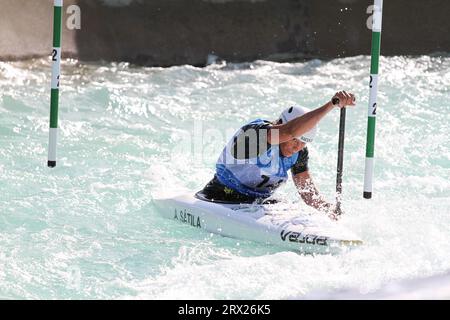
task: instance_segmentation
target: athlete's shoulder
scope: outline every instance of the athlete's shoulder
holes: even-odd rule
[[[272,122],[267,120],[261,119],[256,119],[243,126],[241,129],[244,131],[251,129],[259,130],[260,129],[266,129],[272,126]]]
[[[297,164],[299,164],[303,165],[308,163],[309,157],[309,152],[307,147],[306,146],[301,150],[299,151],[297,160]]]
[[[308,165],[309,159],[309,152],[306,146],[303,149],[298,152],[298,157],[295,163],[292,167],[291,170],[294,175],[300,173],[304,172],[309,170],[309,163]]]
[[[302,150],[299,151],[299,157],[300,155],[304,155],[308,156],[309,155],[309,151],[306,145]]]

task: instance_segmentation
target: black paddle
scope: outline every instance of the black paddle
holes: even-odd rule
[[[340,109],[339,139],[338,146],[337,172],[336,185],[336,210],[338,215],[342,214],[341,207],[342,185],[343,162],[344,146],[345,130],[346,112],[346,108],[344,107]],[[338,105],[340,101],[339,102],[339,98],[333,98],[332,101],[333,105]]]

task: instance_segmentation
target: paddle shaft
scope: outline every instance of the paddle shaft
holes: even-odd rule
[[[341,205],[342,185],[343,163],[344,147],[345,131],[346,111],[346,107],[340,109],[340,116],[339,133],[338,152],[337,167],[336,190],[336,208],[338,213],[342,212],[341,211]],[[334,98],[332,102],[335,105],[339,104],[339,98]]]

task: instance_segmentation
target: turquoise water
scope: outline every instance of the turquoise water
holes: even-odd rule
[[[134,67],[127,64],[86,64],[70,61],[63,62],[57,168],[47,169],[50,62],[46,59],[0,64],[0,298],[79,299],[86,298],[201,299],[282,299],[352,287],[370,293],[389,281],[433,275],[450,269],[450,107],[450,57],[382,57],[375,156],[374,197],[371,201],[362,199],[367,114],[369,57],[361,56],[327,62],[316,60],[295,64],[258,61],[253,63],[202,68],[183,66],[164,69]],[[360,235],[366,243],[363,247],[337,255],[304,255],[250,242],[214,236],[160,217],[151,200],[160,193],[199,189],[212,177],[214,162],[227,138],[240,126],[255,118],[275,119],[283,109],[294,102],[314,109],[329,100],[334,92],[342,89],[355,92],[359,105],[348,111],[344,167],[344,207],[346,214],[339,223]],[[310,167],[317,185],[325,197],[332,201],[335,181],[339,112],[335,109],[321,122],[316,142],[310,146]],[[298,198],[291,182],[278,193],[289,202]],[[308,210],[300,201],[298,207]]]

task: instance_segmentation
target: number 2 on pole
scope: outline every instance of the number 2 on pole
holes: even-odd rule
[[[52,54],[52,61],[57,61],[57,50],[55,49],[53,49]]]

